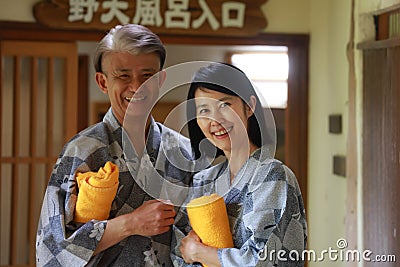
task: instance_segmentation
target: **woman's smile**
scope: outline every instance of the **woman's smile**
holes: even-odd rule
[[[233,128],[233,126],[229,127],[227,129],[223,128],[217,131],[212,132],[212,133],[216,138],[220,139],[228,137],[229,131],[230,133]]]

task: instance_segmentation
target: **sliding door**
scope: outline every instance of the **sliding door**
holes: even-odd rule
[[[28,42],[12,41],[0,41],[0,50],[1,65],[0,74],[0,181],[0,201],[1,207],[0,236],[1,266],[35,266],[35,242],[37,226],[43,196],[51,170],[63,145],[77,130],[77,48],[75,43]]]

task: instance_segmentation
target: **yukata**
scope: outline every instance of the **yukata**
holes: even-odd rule
[[[96,171],[109,160],[119,167],[119,184],[116,196],[112,204],[109,218],[132,212],[146,201],[158,197],[147,194],[145,189],[134,180],[134,175],[142,175],[141,182],[151,177],[151,171],[156,172],[170,182],[187,184],[191,178],[190,166],[181,169],[170,163],[169,159],[173,160],[176,155],[186,158],[188,166],[192,158],[191,148],[189,140],[176,132],[152,120],[149,130],[146,146],[146,151],[140,159],[131,152],[128,159],[122,143],[124,129],[116,119],[110,109],[106,114],[102,122],[94,125],[76,135],[65,145],[53,169],[44,198],[38,227],[36,245],[36,266],[171,266],[170,251],[171,231],[152,237],[146,237],[137,235],[131,236],[95,256],[93,254],[107,226],[107,220],[102,221],[92,220],[83,224],[74,222],[74,213],[77,197],[76,172]]]
[[[233,240],[234,248],[228,248],[218,249],[218,256],[220,264],[225,267],[278,266],[304,266],[304,262],[301,258],[302,252],[306,249],[307,228],[303,201],[297,180],[291,170],[279,161],[274,159],[263,157],[268,153],[261,153],[265,148],[254,151],[242,167],[231,183],[229,167],[227,160],[196,174],[193,178],[193,190],[190,194],[187,202],[194,198],[215,193],[223,197],[226,205]],[[186,210],[183,206],[176,218],[176,222],[174,226],[171,249],[171,256],[174,266],[202,266],[198,263],[192,264],[186,264],[182,258],[179,249],[180,241],[191,230]]]

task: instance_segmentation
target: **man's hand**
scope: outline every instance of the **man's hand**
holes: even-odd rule
[[[168,231],[170,227],[174,222],[174,218],[176,213],[172,204],[164,203],[158,200],[151,200],[144,203],[132,212],[127,214],[125,214],[109,220],[102,238],[99,243],[94,253],[94,255],[114,245],[127,237],[132,235],[151,236],[163,233]]]
[[[151,236],[163,233],[168,231],[170,227],[174,222],[174,218],[176,214],[175,210],[173,205],[162,202],[158,200],[151,200],[144,203],[139,207],[132,212],[126,215],[126,226],[128,230],[129,228],[130,235],[134,235]]]

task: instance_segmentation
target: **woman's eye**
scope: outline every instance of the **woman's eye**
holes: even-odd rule
[[[198,114],[201,115],[203,115],[207,113],[208,111],[208,109],[200,109],[199,111],[198,109]]]
[[[231,105],[229,104],[231,103],[224,102],[220,104],[220,108],[224,108]]]

